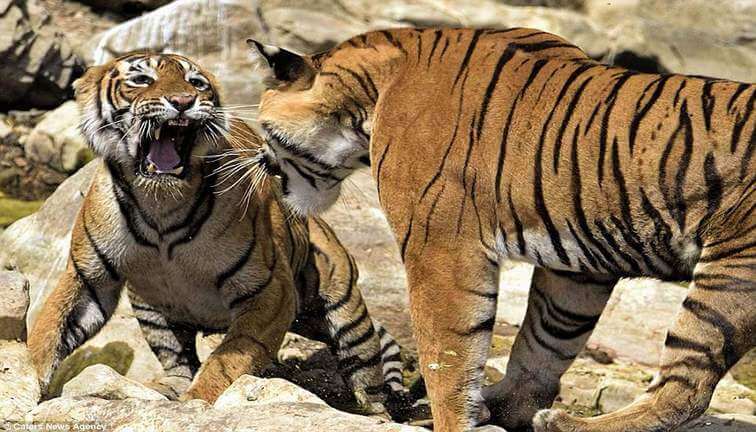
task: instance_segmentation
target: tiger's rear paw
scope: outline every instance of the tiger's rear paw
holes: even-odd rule
[[[545,409],[537,412],[533,418],[533,427],[535,432],[580,432],[576,419],[571,416],[562,410],[556,409]]]
[[[381,393],[375,394],[369,394],[363,389],[353,391],[358,406],[357,409],[361,414],[376,418],[384,419],[390,421],[391,417],[384,403],[386,399],[385,395]]]

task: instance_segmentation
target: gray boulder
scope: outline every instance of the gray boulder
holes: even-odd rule
[[[32,365],[31,358],[25,344],[20,342],[0,340],[0,419],[11,421],[21,421],[28,412],[35,408],[40,397],[40,390],[36,373]]]
[[[33,0],[0,0],[0,76],[4,77],[0,85],[0,111],[33,107],[44,108],[55,107],[71,96],[70,83],[83,72],[83,63],[74,53],[63,35],[56,32],[49,24],[49,18],[44,10]]]
[[[25,156],[32,161],[45,164],[58,171],[69,173],[76,171],[85,162],[91,160],[93,156],[85,139],[79,131],[80,115],[78,105],[73,101],[68,101],[57,108],[45,114],[41,120],[34,128],[24,143]]]
[[[148,388],[140,383],[123,376],[108,366],[101,364],[97,364],[88,367],[64,385],[61,397],[67,398],[88,397],[96,397],[109,400],[120,400],[130,398],[149,400],[166,400],[165,396],[152,389]]]
[[[605,56],[605,60],[645,71],[654,71],[684,73],[753,82],[756,76],[756,3],[751,1],[727,0],[712,2],[708,0],[625,0],[608,2],[604,0],[586,0],[584,7],[586,14],[595,22],[599,22],[607,29],[609,50]]]
[[[70,240],[70,234],[74,221],[88,188],[94,172],[99,162],[95,161],[87,165],[65,181],[37,212],[12,224],[0,236],[0,268],[13,268],[23,274],[29,281],[31,306],[27,315],[27,328],[31,328],[44,299],[54,287],[66,264]]]
[[[19,273],[14,271],[4,271],[0,270],[0,340],[21,340],[26,338],[26,327],[25,318],[29,303],[29,284],[25,277]]]
[[[324,401],[312,393],[286,380],[279,378],[261,378],[249,375],[242,375],[229,387],[221,394],[214,404],[214,408],[222,410],[234,410],[238,408],[257,406],[273,403],[302,403],[326,405]]]

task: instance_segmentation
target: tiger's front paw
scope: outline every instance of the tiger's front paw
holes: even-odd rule
[[[564,411],[559,409],[545,409],[537,412],[533,418],[533,427],[535,432],[578,432],[580,431],[578,423],[575,418],[571,416]]]

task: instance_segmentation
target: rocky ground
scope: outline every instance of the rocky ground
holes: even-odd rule
[[[178,0],[152,12],[140,14],[166,1],[133,0],[112,2],[55,0],[28,1],[0,0],[0,57],[20,46],[35,46],[35,61],[20,62],[17,66],[0,65],[10,77],[22,68],[27,79],[12,90],[17,99],[41,101],[44,111],[10,110],[29,107],[0,98],[0,225],[36,209],[40,200],[55,192],[36,213],[11,225],[0,237],[0,267],[16,270],[0,274],[0,420],[91,423],[97,421],[132,430],[294,430],[420,430],[345,413],[352,402],[325,346],[291,335],[280,351],[278,362],[263,378],[241,377],[216,404],[168,402],[139,384],[161,375],[160,365],[142,337],[128,302],[124,299],[107,327],[65,361],[52,386],[61,396],[38,405],[39,393],[24,343],[25,331],[65,265],[71,226],[94,168],[85,144],[74,128],[79,119],[70,101],[70,84],[79,66],[99,62],[136,48],[177,51],[196,58],[219,76],[225,88],[227,103],[253,104],[260,93],[260,81],[249,65],[243,40],[249,36],[306,52],[321,50],[353,34],[371,29],[405,25],[532,26],[555,32],[577,43],[594,57],[644,70],[684,72],[753,81],[756,61],[756,1],[555,0],[512,1],[410,0],[406,1]],[[685,294],[685,287],[650,280],[622,281],[584,352],[565,376],[557,404],[584,416],[614,411],[641,394],[655,372],[664,335]],[[371,177],[365,171],[354,176],[344,198],[325,216],[357,260],[361,273],[360,284],[371,311],[403,344],[408,354],[407,384],[417,378],[411,369],[414,346],[409,327],[405,277],[392,234],[381,212]],[[756,352],[752,352],[721,381],[706,417],[684,429],[690,431],[756,431]],[[486,372],[490,382],[502,377],[514,336],[523,317],[532,267],[512,262],[502,274],[496,334]],[[218,337],[201,338],[200,349],[206,357]]]

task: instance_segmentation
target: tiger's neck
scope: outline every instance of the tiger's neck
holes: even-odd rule
[[[364,34],[344,43],[344,47],[337,48],[327,54],[329,64],[320,71],[319,75],[326,76],[336,76],[345,87],[343,90],[349,94],[353,102],[357,102],[362,111],[361,115],[367,123],[362,125],[365,132],[370,135],[375,110],[380,101],[381,96],[386,92],[408,62],[408,49],[403,45],[405,37],[401,34],[408,29],[388,30]],[[319,58],[320,63],[326,58]],[[353,87],[353,83],[359,84]]]

